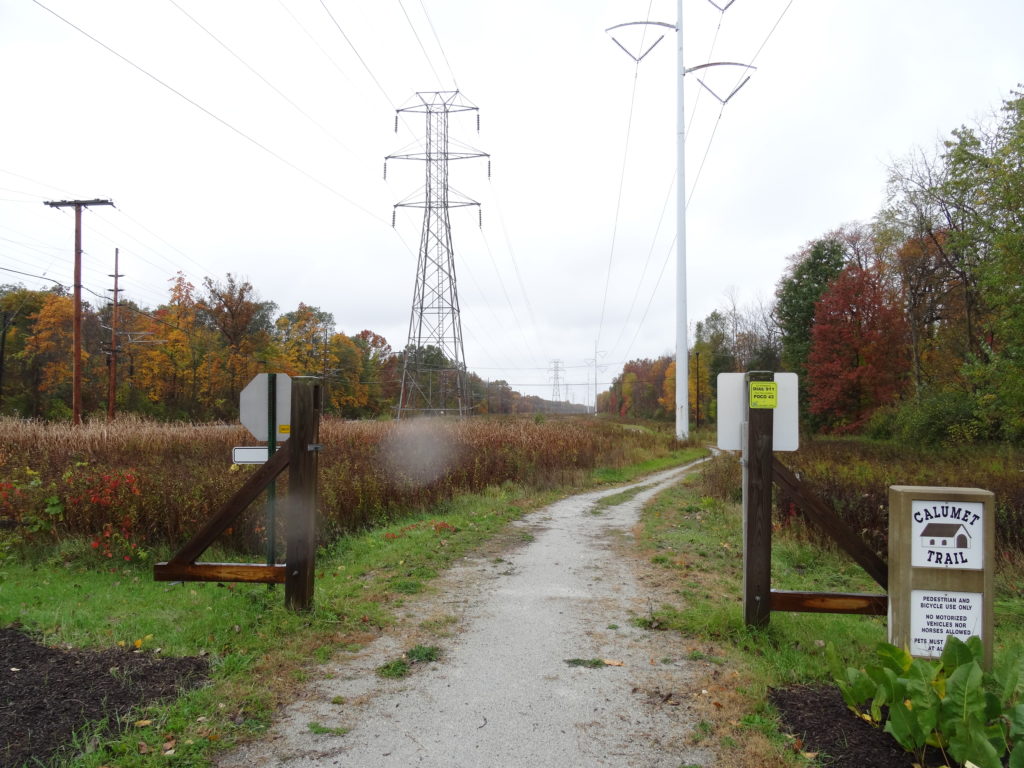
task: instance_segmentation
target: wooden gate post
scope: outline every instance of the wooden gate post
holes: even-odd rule
[[[773,408],[757,407],[751,402],[750,389],[752,382],[774,382],[773,372],[749,372],[746,377],[747,425],[744,452],[744,486],[743,490],[744,508],[744,564],[743,599],[745,624],[749,626],[765,626],[770,622],[771,603],[771,530],[773,459]]]
[[[291,423],[293,431],[288,442],[291,455],[289,470],[288,508],[286,528],[286,558],[285,603],[289,609],[300,611],[310,610],[313,602],[316,534],[317,459],[319,450],[319,419],[321,407],[322,386],[319,377],[295,377],[292,381]]]

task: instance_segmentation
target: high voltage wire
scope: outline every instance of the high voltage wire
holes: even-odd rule
[[[633,85],[631,95],[627,125],[626,135],[624,143],[616,203],[604,290],[602,299],[599,323],[596,337],[595,346],[599,345],[602,332],[608,297],[608,293],[611,281],[612,268],[625,179],[633,117],[639,77],[639,59],[635,63]],[[641,39],[641,51],[646,39],[646,24]],[[649,21],[653,0],[650,2],[647,14],[647,21]]]
[[[246,68],[305,118],[318,128],[327,136],[350,154],[355,154],[346,144],[318,121],[310,115],[214,34],[205,26],[183,8],[174,0],[168,0],[171,4]]]
[[[443,83],[441,78],[437,72],[426,49],[423,44],[403,3],[402,0],[398,0],[398,4],[426,60],[429,67],[433,73],[439,89],[443,89]]]
[[[444,48],[437,33],[423,0],[419,0],[421,8],[429,26],[447,67],[453,83],[457,91],[458,89],[458,84],[453,70],[447,56]]]
[[[321,5],[343,38],[364,68],[367,73],[376,85],[388,103],[395,109],[395,103],[390,97],[366,62],[363,58],[328,7],[324,0],[320,0]]]
[[[83,29],[46,6],[39,0],[31,0],[38,6],[83,35],[142,74],[176,95],[237,135],[316,184],[372,218],[386,225],[388,222],[345,195],[282,156],[192,99],[132,61]]]

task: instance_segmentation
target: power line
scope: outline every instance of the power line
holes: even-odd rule
[[[176,95],[217,122],[277,160],[372,218],[386,225],[386,221],[331,186],[301,168],[233,125],[121,54],[69,20],[47,7],[39,0],[31,0],[38,6],[83,35],[142,74]]]
[[[395,109],[395,103],[389,96],[375,75],[354,45],[326,4],[324,0],[320,0],[321,5],[343,38],[362,65],[367,73],[376,85],[388,103]]]
[[[443,83],[441,78],[438,74],[422,42],[402,1],[398,0],[398,4],[401,9],[410,28],[427,62],[429,67],[433,73],[439,88],[443,88]]]
[[[634,55],[635,63],[634,76],[629,109],[626,134],[620,171],[615,213],[612,231],[605,285],[603,295],[598,329],[595,343],[599,344],[602,333],[611,279],[617,233],[622,201],[632,126],[639,76],[639,67],[642,56],[637,59]],[[643,30],[641,41],[642,50],[646,39],[646,24]],[[652,0],[648,8],[647,18],[649,22]],[[656,45],[658,40],[651,47]]]
[[[328,137],[350,154],[355,154],[348,146],[318,121],[310,115],[278,88],[194,17],[183,8],[174,0],[167,0],[177,9],[240,63],[298,112],[319,129]]]
[[[456,90],[458,90],[458,84],[453,70],[430,17],[423,0],[419,0],[422,10],[430,28],[450,74]]]

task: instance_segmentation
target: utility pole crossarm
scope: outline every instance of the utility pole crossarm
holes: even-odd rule
[[[45,201],[44,204],[50,207],[58,208],[65,207],[87,207],[103,205],[113,206],[115,204],[110,200],[96,199],[90,200],[75,200],[53,201]]]

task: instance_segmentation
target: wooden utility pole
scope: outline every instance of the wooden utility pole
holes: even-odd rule
[[[81,215],[83,207],[102,205],[114,205],[111,200],[92,199],[94,200],[45,201],[45,205],[56,208],[75,207],[75,249],[73,298],[74,302],[73,327],[73,346],[72,407],[72,422],[76,425],[81,424],[81,381],[82,371],[81,348],[81,291],[82,287],[81,268]]]
[[[114,280],[112,312],[111,317],[111,342],[110,361],[108,373],[108,403],[107,416],[108,422],[113,421],[115,413],[117,377],[116,373],[118,348],[117,341],[118,301],[119,295],[118,278],[123,275],[119,275],[119,249],[115,247],[115,272],[111,276]]]
[[[319,443],[319,421],[322,410],[323,389],[320,379],[313,377],[293,377],[292,382],[292,400],[291,421],[293,432],[290,438],[289,448],[291,455],[289,474],[288,520],[286,536],[287,566],[285,581],[285,603],[288,608],[299,611],[311,610],[313,602],[314,576],[316,545],[316,502]]]

